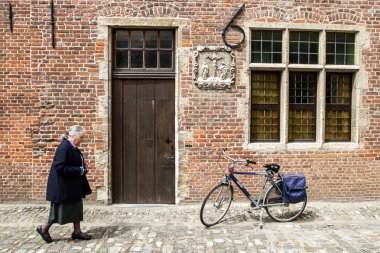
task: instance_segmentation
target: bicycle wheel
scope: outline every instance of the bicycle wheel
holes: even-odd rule
[[[302,214],[306,206],[307,200],[307,195],[304,201],[302,202],[291,204],[293,203],[284,203],[282,197],[282,180],[280,180],[275,183],[281,191],[280,191],[273,185],[271,185],[267,192],[264,200],[264,204],[269,205],[265,207],[266,211],[271,218],[277,221],[282,222],[287,222],[292,221]]]
[[[213,188],[206,196],[201,207],[200,214],[200,219],[203,225],[207,227],[213,226],[219,222],[225,215],[229,209],[233,198],[233,188],[227,184],[221,183]]]

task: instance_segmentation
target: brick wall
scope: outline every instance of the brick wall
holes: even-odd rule
[[[380,2],[375,0],[284,0],[252,1],[246,4],[245,10],[238,18],[238,22],[242,27],[248,21],[356,25],[364,26],[370,36],[369,47],[362,50],[360,56],[368,75],[368,88],[361,93],[361,109],[365,122],[359,132],[359,148],[354,150],[326,150],[280,151],[246,150],[244,144],[247,138],[246,124],[239,114],[239,103],[246,102],[248,83],[244,81],[249,72],[246,66],[250,38],[236,51],[236,83],[230,91],[200,91],[192,82],[192,51],[199,46],[222,46],[221,31],[240,5],[240,1],[116,1],[55,0],[56,48],[51,48],[50,17],[49,2],[41,0],[12,1],[14,17],[13,33],[9,32],[8,5],[4,1],[0,1],[0,111],[0,147],[0,201],[31,200],[43,200],[51,160],[62,133],[72,124],[82,124],[88,131],[88,138],[82,148],[90,165],[89,181],[93,189],[109,189],[109,141],[108,111],[102,110],[108,102],[107,81],[101,80],[102,64],[107,57],[108,42],[99,32],[98,17],[132,17],[139,21],[149,18],[187,19],[191,25],[179,35],[182,54],[177,56],[185,61],[187,68],[178,75],[178,136],[191,136],[187,138],[179,138],[178,147],[179,160],[178,169],[178,196],[181,200],[190,202],[199,201],[220,177],[216,155],[209,153],[223,146],[232,148],[231,154],[254,159],[261,163],[276,162],[281,163],[283,172],[299,172],[307,175],[311,199],[357,200],[380,199],[380,95],[379,62]],[[90,200],[99,199],[95,191]],[[243,179],[251,186],[249,179]]]

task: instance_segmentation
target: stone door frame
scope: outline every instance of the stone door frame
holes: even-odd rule
[[[190,29],[190,20],[181,18],[159,18],[135,17],[131,18],[125,17],[98,17],[98,34],[97,41],[104,44],[104,58],[99,60],[99,78],[104,86],[104,96],[98,97],[98,116],[101,120],[101,125],[94,127],[94,135],[101,135],[104,142],[104,150],[95,150],[95,163],[97,168],[107,168],[104,172],[104,187],[97,189],[97,200],[102,201],[108,204],[112,204],[112,170],[111,157],[112,153],[111,146],[112,139],[111,138],[111,106],[112,68],[112,28],[138,28],[142,27],[147,28],[163,27],[167,28],[176,29],[175,75],[175,169],[175,203],[178,204],[180,200],[178,191],[179,161],[178,143],[179,115],[180,73],[188,71],[188,61],[190,50],[182,47],[182,35],[184,29]]]

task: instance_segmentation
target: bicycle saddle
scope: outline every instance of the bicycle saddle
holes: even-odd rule
[[[276,164],[264,164],[265,165],[262,167],[268,168],[266,169],[272,171],[276,173],[279,171],[280,168],[280,165]]]

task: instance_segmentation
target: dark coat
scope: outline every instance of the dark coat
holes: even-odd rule
[[[81,153],[79,149],[74,147],[68,140],[64,140],[59,145],[56,150],[48,179],[47,188],[46,200],[58,203],[74,203],[78,202],[87,195],[91,194],[92,192],[85,174],[80,176],[81,171],[82,161]]]

